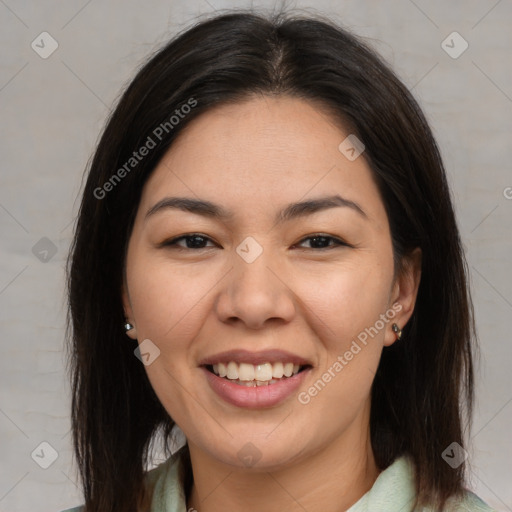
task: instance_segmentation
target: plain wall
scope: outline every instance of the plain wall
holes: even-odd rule
[[[34,2],[7,0],[0,2],[0,136],[1,160],[0,217],[1,232],[0,309],[2,356],[0,360],[0,511],[56,511],[83,503],[72,458],[69,429],[70,391],[64,363],[65,293],[63,271],[77,209],[83,171],[109,111],[123,86],[148,54],[180,30],[191,24],[195,16],[233,7],[251,7],[249,2],[225,2],[220,0],[82,1],[56,1]],[[512,510],[511,462],[512,400],[510,319],[512,315],[511,229],[512,209],[512,59],[512,3],[508,1],[428,1],[421,0],[359,1],[312,0],[288,5],[313,8],[365,37],[388,60],[422,105],[439,143],[451,184],[463,241],[467,250],[482,353],[477,375],[477,404],[471,441],[472,489],[498,511]],[[44,60],[30,45],[45,30],[59,43],[55,52]],[[470,44],[458,58],[451,57],[441,44],[455,30]],[[37,465],[51,462],[52,450],[41,442],[50,443],[58,457],[47,470]],[[451,53],[460,51],[462,41],[455,36]],[[52,48],[46,35],[44,52]],[[272,1],[256,5],[273,6]]]

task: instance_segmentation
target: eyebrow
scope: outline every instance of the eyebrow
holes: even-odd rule
[[[277,213],[275,220],[277,224],[282,223],[318,212],[336,207],[346,207],[351,209],[364,218],[368,218],[365,212],[356,202],[344,198],[339,195],[328,196],[290,204]],[[209,201],[191,198],[181,197],[166,197],[158,202],[147,211],[145,219],[159,212],[169,209],[176,209],[193,213],[197,215],[222,221],[228,221],[233,219],[234,214],[223,207]]]

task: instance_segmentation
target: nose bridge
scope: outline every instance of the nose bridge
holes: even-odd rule
[[[253,297],[260,296],[265,297],[274,295],[276,291],[276,283],[273,283],[275,277],[271,269],[273,261],[276,267],[276,258],[271,256],[270,251],[265,251],[265,255],[263,253],[255,260],[250,263],[239,257],[235,259],[236,262],[234,266],[233,285],[235,292],[239,295],[248,295]]]
[[[247,236],[235,249],[233,254],[234,276],[234,280],[245,286],[259,283],[263,280],[268,278],[271,273],[268,267],[273,265],[275,266],[279,263],[277,257],[275,249],[273,248],[269,237],[265,238],[261,236],[257,236],[258,240],[252,236]]]
[[[224,321],[237,319],[252,328],[258,328],[270,319],[281,319],[289,322],[293,316],[295,310],[293,298],[290,289],[286,284],[285,276],[280,277],[279,264],[277,257],[270,248],[264,248],[254,240],[246,239],[237,247],[236,252],[233,256],[233,268],[227,277],[227,283],[221,294],[217,307],[219,317]]]

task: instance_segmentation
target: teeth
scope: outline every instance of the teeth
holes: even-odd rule
[[[266,363],[264,364],[255,366],[255,373],[254,378],[259,381],[269,381],[272,379],[273,375],[273,369],[271,364],[270,363]]]
[[[284,366],[284,376],[289,377],[292,375],[294,366],[293,363],[286,363]]]
[[[282,362],[278,362],[273,365],[273,370],[272,374],[274,378],[282,378],[284,374],[283,364]]]
[[[235,380],[233,379],[238,379],[238,365],[234,362],[229,362],[227,366],[227,378],[230,379]]]
[[[236,380],[231,380],[231,382],[240,385],[247,387],[258,387],[271,385],[277,382],[279,382],[279,379],[272,379],[269,381],[261,381],[257,380],[249,381],[243,381],[238,379]]]
[[[218,366],[218,375],[221,377],[226,377],[227,373],[227,370],[226,365],[222,364],[224,363],[220,363],[216,366]],[[215,364],[214,367],[214,372],[217,373],[215,370]]]
[[[299,372],[300,366],[290,362],[286,363],[278,362],[273,364],[268,362],[263,364],[255,365],[244,363],[238,364],[231,360],[228,364],[220,363],[213,365],[213,372],[220,377],[226,377],[230,380],[238,381],[239,384],[251,386],[255,385],[260,386],[271,384],[284,377],[291,377]]]
[[[255,376],[255,368],[252,364],[242,363],[241,363],[238,368],[238,378],[243,381],[250,381],[254,380]]]

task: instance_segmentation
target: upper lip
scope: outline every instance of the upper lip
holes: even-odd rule
[[[280,349],[276,349],[254,352],[242,349],[235,349],[226,351],[209,356],[201,360],[199,364],[201,366],[212,365],[220,363],[228,363],[232,361],[239,363],[246,363],[255,365],[269,363],[283,362],[285,363],[290,362],[299,366],[311,365],[311,362],[300,356]]]

